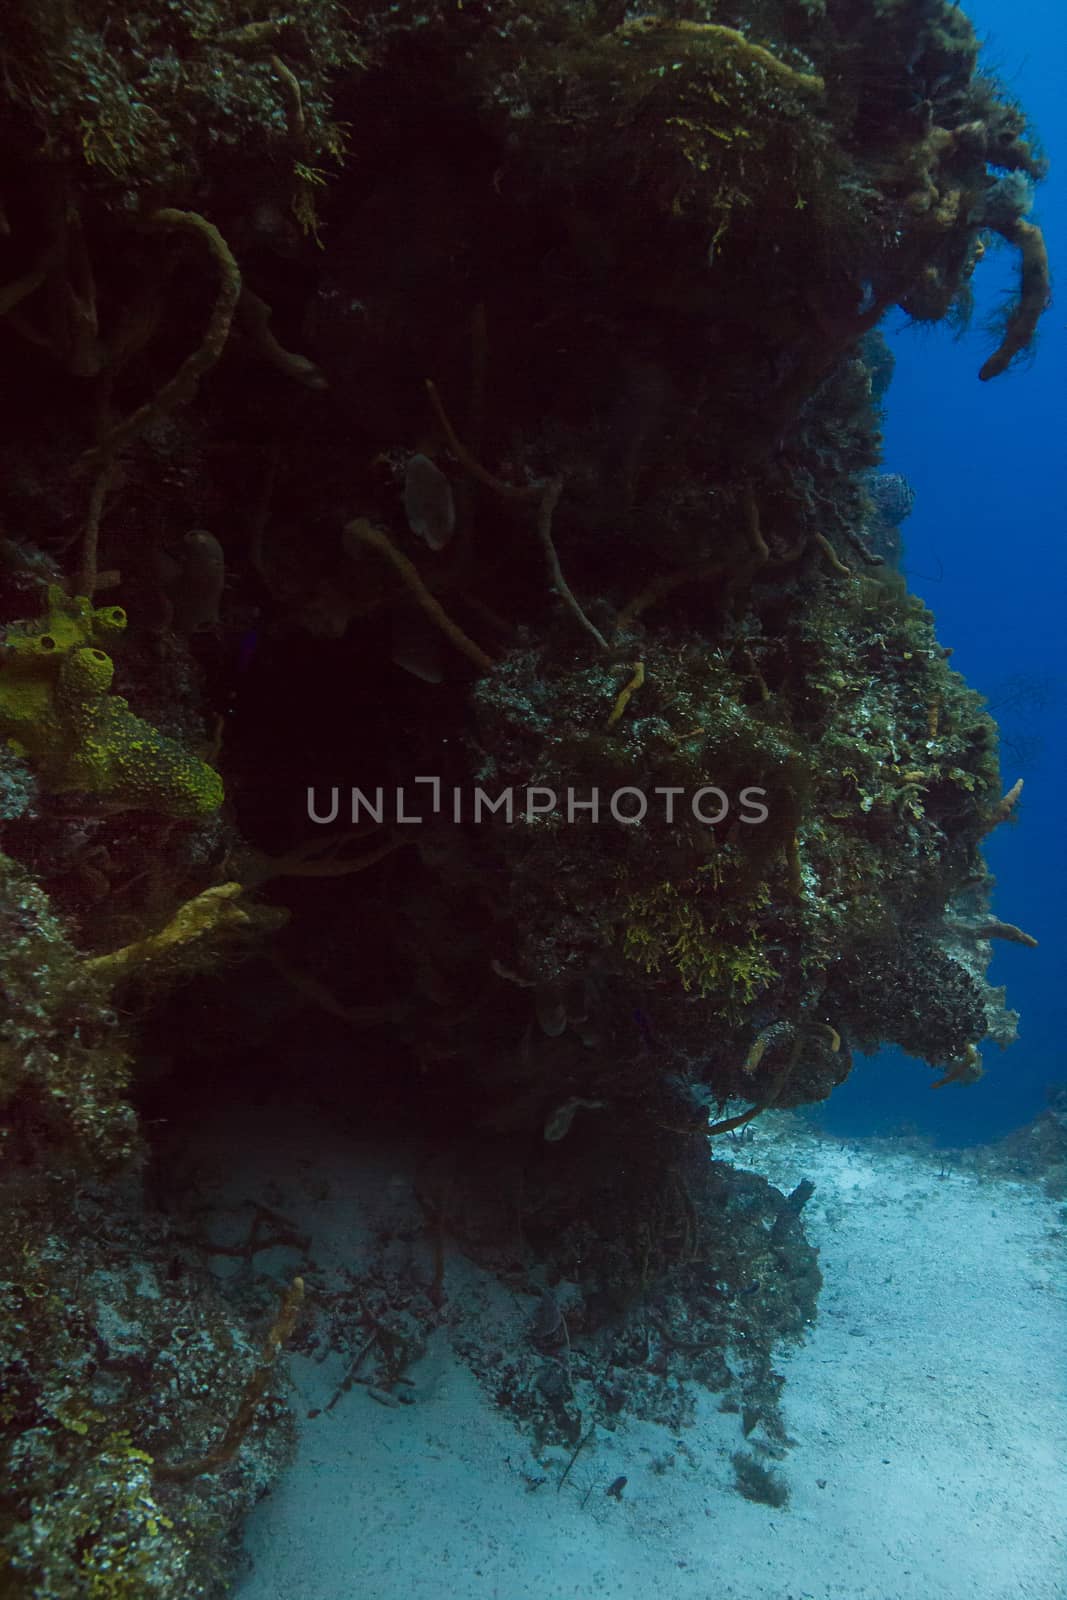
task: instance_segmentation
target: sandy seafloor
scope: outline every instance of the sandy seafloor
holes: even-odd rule
[[[551,1449],[535,1462],[529,1441],[492,1404],[440,1330],[412,1375],[415,1404],[387,1408],[357,1384],[326,1412],[347,1365],[341,1355],[291,1360],[299,1439],[295,1462],[249,1519],[239,1600],[586,1600],[1067,1600],[1067,1209],[1027,1182],[979,1177],[920,1152],[827,1140],[790,1118],[767,1116],[753,1141],[728,1153],[788,1192],[805,1176],[817,1185],[803,1216],[826,1279],[818,1319],[805,1344],[782,1349],[775,1365],[786,1375],[784,1418],[794,1445],[780,1465],[791,1495],[784,1510],[749,1502],[736,1491],[730,1457],[743,1443],[738,1416],[720,1412],[716,1395],[701,1395],[696,1423],[679,1434],[639,1421],[600,1431],[557,1493],[567,1451]],[[316,1267],[325,1275],[355,1261],[386,1210],[400,1214],[409,1186],[404,1161],[314,1122],[293,1119],[213,1135],[221,1197],[261,1194],[310,1233]],[[523,1339],[532,1305],[450,1253],[446,1282],[454,1312],[493,1340]],[[628,1481],[618,1502],[605,1489],[621,1473]]]

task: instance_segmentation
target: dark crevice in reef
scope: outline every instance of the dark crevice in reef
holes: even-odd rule
[[[195,1136],[218,1117],[290,1105],[409,1146],[428,1269],[364,1285],[377,1317],[450,1324],[447,1252],[459,1250],[538,1302],[544,1375],[467,1340],[463,1352],[494,1394],[546,1442],[631,1413],[685,1421],[687,1383],[721,1390],[767,1458],[784,1452],[772,1351],[813,1317],[819,1273],[792,1199],[706,1155],[762,1110],[823,1100],[849,1073],[853,1051],[894,1041],[956,1085],[979,1075],[981,1042],[1010,1043],[1015,1019],[985,979],[993,938],[1029,939],[993,913],[981,842],[1017,805],[998,769],[996,728],[898,573],[909,485],[880,469],[880,420],[893,365],[877,324],[895,306],[919,322],[966,321],[972,273],[997,238],[1019,255],[1019,288],[978,377],[990,382],[1031,351],[1049,291],[1048,258],[1029,203],[1044,164],[1020,109],[981,68],[971,23],[944,0],[756,0],[634,16],[622,5],[297,6],[283,16],[221,0],[140,0],[119,19],[91,0],[16,1],[0,31],[0,354],[6,373],[0,455],[0,1109],[4,1156],[0,1318],[0,1594],[190,1597],[224,1592],[238,1521],[285,1454],[278,1356],[345,1308],[327,1284],[304,1295],[260,1273],[223,1295],[196,1227]],[[424,820],[348,815],[351,789],[395,795]],[[403,1373],[405,1341],[375,1331],[384,1382]],[[338,820],[309,821],[308,787],[326,809],[337,786]],[[516,809],[473,812],[477,790]]]

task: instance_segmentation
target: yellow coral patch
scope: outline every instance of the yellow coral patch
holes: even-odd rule
[[[623,953],[649,973],[672,971],[686,992],[696,991],[703,999],[713,995],[728,1006],[739,1008],[750,1004],[777,974],[764,951],[754,915],[748,920],[738,916],[738,904],[729,897],[706,906],[701,897],[703,883],[684,891],[668,881],[645,893],[629,897],[623,914]],[[754,913],[769,899],[765,885],[759,888],[748,907]],[[730,905],[729,918],[719,907]]]
[[[120,636],[127,623],[120,607],[94,608],[86,597],[70,597],[54,585],[48,591],[45,616],[8,627],[0,657],[0,737],[32,763],[44,787],[52,793],[86,793],[102,799],[111,809],[147,809],[182,820],[211,815],[223,803],[223,782],[215,770],[131,712],[125,699],[110,693],[115,663],[102,645]]]

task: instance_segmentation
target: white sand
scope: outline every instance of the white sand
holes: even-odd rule
[[[388,1409],[356,1385],[328,1412],[306,1419],[334,1393],[346,1367],[341,1355],[292,1361],[301,1440],[294,1466],[252,1516],[246,1535],[251,1570],[238,1586],[239,1600],[550,1600],[591,1596],[694,1600],[1067,1600],[1067,1291],[1063,1234],[1067,1211],[1029,1185],[954,1173],[940,1180],[938,1160],[818,1139],[786,1119],[767,1118],[753,1142],[730,1153],[787,1191],[805,1176],[818,1186],[803,1215],[826,1277],[818,1324],[803,1348],[782,1352],[785,1421],[795,1445],[781,1466],[792,1496],[782,1511],[747,1502],[734,1489],[730,1453],[743,1445],[738,1418],[702,1401],[697,1423],[678,1438],[651,1424],[624,1424],[583,1451],[561,1493],[555,1487],[566,1453],[552,1450],[539,1466],[525,1438],[490,1404],[440,1332],[416,1370],[417,1403]],[[293,1118],[250,1139],[247,1126],[216,1150],[247,1152],[225,1185],[229,1194],[265,1198],[313,1235],[312,1254],[326,1274],[359,1265],[375,1221],[410,1204],[406,1162]],[[493,1341],[522,1337],[531,1302],[500,1289],[456,1256],[449,1256],[448,1289]],[[428,1263],[414,1241],[396,1267],[427,1277]],[[619,1502],[604,1492],[618,1473],[629,1479]]]

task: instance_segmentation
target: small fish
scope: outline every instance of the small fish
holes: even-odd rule
[[[177,632],[187,634],[216,629],[219,624],[219,612],[226,576],[225,554],[219,540],[207,530],[195,529],[184,535],[177,559],[179,570],[167,590],[172,610],[172,625]]]
[[[455,530],[455,509],[451,487],[447,478],[427,456],[417,452],[409,458],[405,472],[403,501],[409,528],[433,550],[439,551],[449,543]]]
[[[547,1037],[554,1038],[564,1034],[568,1022],[565,993],[562,984],[546,982],[535,985],[534,1001],[536,1017],[542,1031]]]

